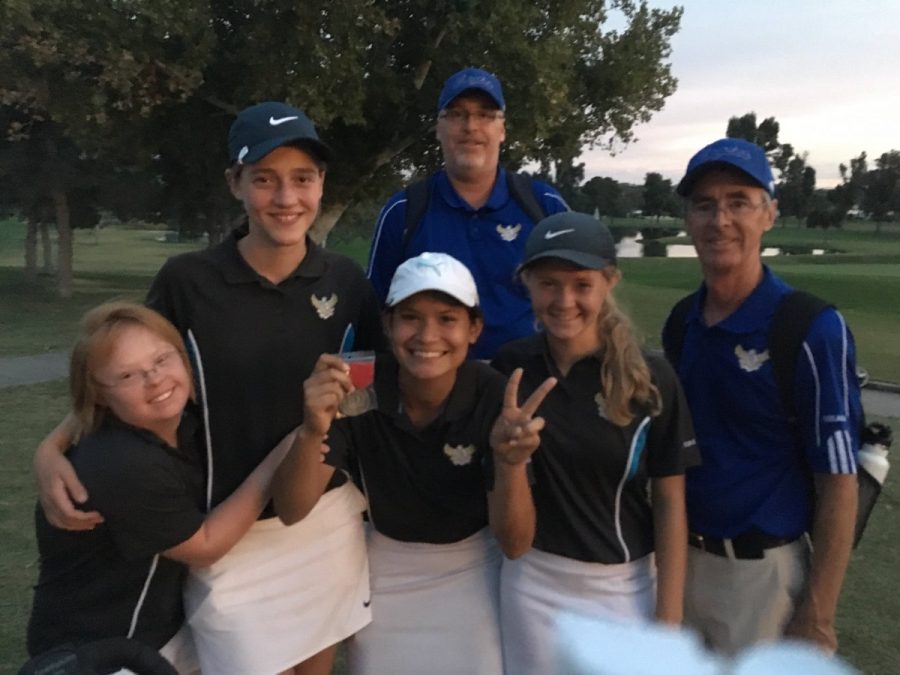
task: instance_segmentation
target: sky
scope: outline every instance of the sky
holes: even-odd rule
[[[866,150],[871,169],[877,156],[900,147],[900,0],[752,0],[740,3],[723,0],[649,0],[650,7],[669,8],[678,3],[685,8],[680,30],[672,40],[671,68],[678,81],[677,90],[650,122],[635,127],[635,141],[614,154],[597,149],[585,152],[579,160],[585,162],[585,177],[610,176],[621,182],[643,184],[646,172],[655,171],[677,183],[691,155],[704,145],[724,136],[729,118],[755,111],[758,121],[773,115],[780,124],[779,141],[792,144],[796,152],[808,152],[808,163],[817,170],[817,188],[832,187],[840,181],[839,166]]]

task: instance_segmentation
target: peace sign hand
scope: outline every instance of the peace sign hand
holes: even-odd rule
[[[502,411],[493,426],[490,436],[490,442],[496,457],[504,463],[511,465],[517,465],[526,462],[538,447],[540,443],[539,433],[545,425],[545,419],[533,416],[544,399],[557,383],[556,377],[547,378],[529,397],[520,408],[518,404],[518,390],[524,371],[518,367],[511,375],[506,386]]]

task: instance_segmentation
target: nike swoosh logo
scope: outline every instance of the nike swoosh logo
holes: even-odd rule
[[[269,123],[272,126],[278,126],[284,123],[289,121],[298,119],[298,116],[289,116],[281,118],[275,118],[270,116]]]
[[[574,228],[569,228],[571,229],[567,229],[556,231],[546,231],[544,239],[549,240],[555,238],[563,234],[574,232]]]

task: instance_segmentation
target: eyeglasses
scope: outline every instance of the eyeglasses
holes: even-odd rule
[[[719,211],[724,211],[730,218],[740,219],[748,216],[761,206],[768,203],[767,199],[755,203],[747,198],[737,197],[727,199],[723,202],[707,199],[689,202],[687,209],[689,216],[700,219],[711,219],[718,215]]]
[[[111,382],[104,382],[97,380],[98,384],[105,387],[112,388],[129,389],[146,384],[154,375],[171,371],[180,363],[180,353],[174,349],[158,355],[154,360],[152,367],[148,370],[138,368],[124,371],[115,374]]]
[[[454,108],[450,108],[439,113],[438,117],[445,120],[451,124],[462,124],[467,122],[470,118],[475,122],[479,124],[486,124],[504,117],[504,113],[499,110],[483,110],[467,111]]]

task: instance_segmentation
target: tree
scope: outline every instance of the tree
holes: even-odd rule
[[[589,201],[583,193],[582,183],[584,179],[584,163],[575,164],[570,161],[566,162],[560,161],[556,163],[555,180],[555,186],[571,209],[580,212],[585,212],[589,210]]]
[[[657,223],[662,215],[674,215],[677,208],[677,202],[671,180],[665,179],[658,173],[646,173],[643,192],[643,211],[645,215],[655,216]]]
[[[600,215],[610,217],[620,217],[625,215],[621,185],[611,177],[595,177],[588,180],[582,188],[582,192],[586,198],[591,211],[596,210]]]
[[[0,7],[0,70],[5,74],[0,86],[3,150],[0,162],[5,176],[21,176],[33,181],[26,191],[16,191],[16,204],[36,222],[44,222],[36,205],[49,202],[58,234],[58,285],[61,296],[72,295],[72,218],[86,202],[83,194],[76,199],[76,192],[95,192],[109,163],[118,159],[136,166],[150,160],[152,143],[141,143],[142,121],[160,102],[181,99],[198,84],[185,62],[197,63],[196,55],[204,53],[204,24],[196,11],[170,0],[135,0],[101,4],[78,0],[9,0]]]
[[[726,137],[733,138],[740,138],[756,144],[763,148],[767,154],[777,154],[781,148],[778,139],[780,125],[774,117],[765,118],[761,123],[757,124],[755,112],[751,112],[739,117],[730,117],[726,131]]]
[[[0,85],[2,101],[30,115],[53,121],[85,151],[106,153],[120,162],[153,166],[159,173],[172,219],[200,224],[214,235],[225,227],[234,208],[222,184],[223,140],[236,110],[265,98],[287,100],[304,108],[317,123],[324,139],[336,150],[316,235],[322,239],[351,202],[381,197],[413,173],[429,171],[441,160],[432,136],[437,95],[444,79],[459,68],[473,64],[495,71],[506,86],[508,133],[504,161],[514,168],[529,160],[551,163],[576,157],[584,145],[610,146],[631,141],[634,126],[649,119],[676,87],[667,58],[683,11],[650,9],[645,1],[564,0],[537,4],[500,0],[489,4],[473,0],[310,0],[301,4],[291,0],[186,0],[124,0],[114,3],[91,3],[84,0],[10,0],[0,28],[1,68],[20,58],[27,66],[13,85]],[[623,14],[624,28],[603,30],[611,10]]]
[[[890,214],[900,210],[900,151],[892,150],[883,154],[876,159],[876,168],[867,173],[865,181],[864,194],[862,202],[863,208],[875,221],[880,222],[886,220]]]
[[[866,153],[862,152],[858,157],[850,160],[850,167],[843,163],[838,166],[842,182],[827,193],[827,199],[833,205],[835,213],[834,224],[839,225],[850,211],[861,204],[867,172]]]
[[[760,146],[766,153],[772,166],[781,173],[785,171],[790,160],[794,153],[793,147],[789,144],[781,144],[778,138],[780,129],[780,125],[774,117],[768,117],[757,125],[755,112],[749,112],[740,117],[733,117],[729,119],[725,135],[730,138],[741,138]]]
[[[815,192],[816,173],[814,168],[807,165],[807,153],[796,155],[791,158],[777,186],[778,203],[779,211],[782,215],[804,218],[810,209],[811,201]]]

